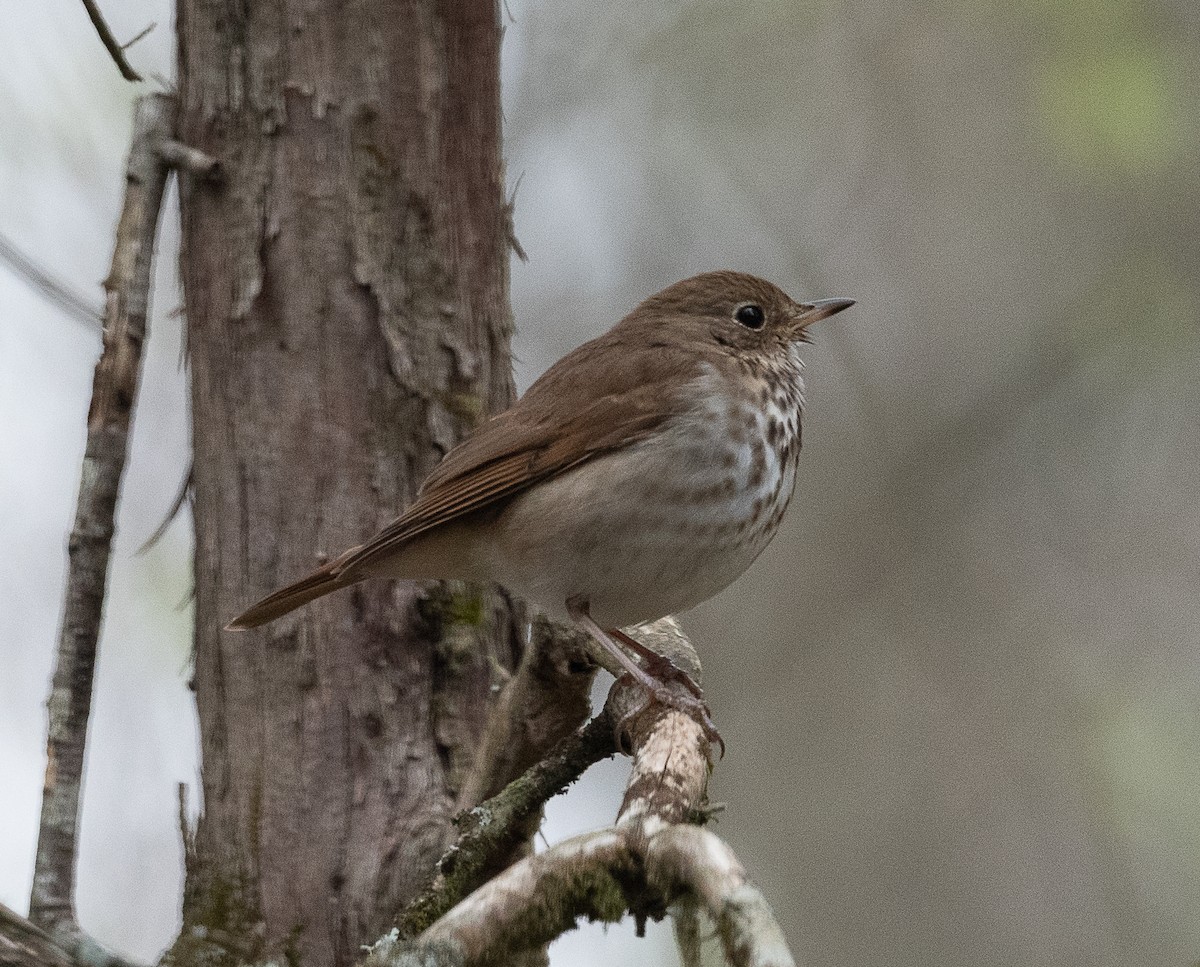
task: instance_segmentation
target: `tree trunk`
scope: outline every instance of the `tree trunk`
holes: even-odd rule
[[[205,956],[284,957],[305,965],[346,964],[385,929],[396,910],[428,880],[446,839],[455,798],[486,716],[494,668],[514,666],[520,645],[508,604],[499,594],[447,585],[375,582],[332,596],[253,633],[220,630],[244,606],[376,531],[411,501],[422,478],[474,423],[511,402],[508,223],[500,145],[499,52],[501,33],[495,0],[291,4],[179,0],[180,138],[221,159],[226,179],[219,189],[193,185],[183,190],[183,273],[192,375],[196,553],[196,693],[202,740],[204,805],[188,858],[183,932],[171,955],[179,963]]]

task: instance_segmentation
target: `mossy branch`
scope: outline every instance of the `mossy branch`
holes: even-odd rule
[[[593,764],[615,753],[612,723],[606,714],[602,714],[559,744],[549,756],[512,782],[500,793],[461,815],[456,822],[461,832],[458,840],[440,859],[436,881],[406,908],[398,923],[399,936],[412,937],[418,935],[485,881],[487,871],[528,837],[528,821],[539,813],[546,801],[562,792]]]
[[[713,920],[727,961],[735,967],[794,967],[795,963],[767,902],[751,883],[731,849],[714,834],[689,823],[702,813],[712,750],[703,724],[669,704],[646,703],[644,692],[624,678],[612,687],[604,712],[583,731],[605,727],[612,742],[611,722],[631,749],[633,767],[616,823],[612,827],[576,837],[514,864],[485,883],[426,928],[415,940],[405,940],[397,930],[371,948],[362,967],[463,967],[510,962],[527,950],[539,948],[574,926],[579,918],[614,922],[630,912],[639,922],[663,916],[670,905],[681,899]],[[504,792],[475,817],[476,826],[466,834],[474,849],[486,850],[492,833],[480,834],[501,810],[528,809],[546,789],[532,772],[527,786]],[[634,633],[698,676],[694,653],[673,619]],[[693,919],[687,930],[689,963],[697,957],[698,933]]]

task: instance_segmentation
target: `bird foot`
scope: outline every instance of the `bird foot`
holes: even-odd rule
[[[726,749],[724,741],[712,720],[710,709],[702,697],[702,693],[689,676],[666,659],[661,659],[669,670],[663,675],[658,669],[648,670],[656,680],[653,685],[643,685],[643,698],[636,706],[622,717],[617,728],[618,734],[626,732],[626,725],[655,705],[678,711],[690,717],[699,724],[709,742],[720,746],[720,759],[724,757]],[[633,676],[626,674],[622,679],[634,684],[641,684],[634,681]],[[675,682],[682,684],[686,692],[671,686]]]
[[[655,703],[681,711],[700,724],[708,741],[719,744],[721,758],[725,753],[725,743],[713,724],[710,711],[703,699],[703,692],[690,676],[666,657],[661,655],[619,629],[604,630],[590,615],[587,601],[576,597],[566,600],[568,615],[626,670],[622,678],[641,686],[645,692],[645,699],[621,719],[617,728],[618,735],[625,732],[625,724]],[[635,660],[627,651],[632,651],[641,661]],[[682,689],[673,687],[681,684]]]
[[[689,674],[672,662],[669,658],[654,651],[620,629],[612,629],[611,634],[638,656],[648,675],[659,682],[678,681],[697,699],[703,699],[703,692],[699,685],[691,678]]]

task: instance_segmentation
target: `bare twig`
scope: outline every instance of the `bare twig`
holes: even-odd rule
[[[127,50],[152,32],[157,26],[157,22],[152,21],[132,38],[121,45],[121,51]]]
[[[0,967],[136,967],[129,962],[114,956],[84,934],[59,933],[52,935],[0,903]]]
[[[69,541],[69,567],[57,661],[48,705],[49,719],[46,774],[29,918],[63,945],[94,946],[79,929],[74,911],[74,871],[83,767],[97,648],[120,482],[126,458],[131,415],[136,393],[146,329],[154,240],[168,170],[154,146],[171,132],[174,119],[173,104],[165,95],[142,97],[136,108],[123,208],[117,230],[111,271],[104,284],[107,293],[103,350],[95,371],[77,513]]]
[[[55,278],[31,257],[23,252],[4,234],[0,232],[0,260],[6,264],[33,289],[77,320],[98,331],[101,323],[101,312],[86,299],[72,290],[69,285]]]
[[[611,689],[604,716],[619,724],[635,761],[615,826],[573,838],[539,855],[525,858],[490,880],[434,923],[413,943],[405,943],[396,931],[371,948],[363,967],[503,963],[527,949],[540,947],[572,927],[578,917],[613,921],[631,912],[639,922],[663,915],[669,905],[683,898],[706,912],[716,925],[725,954],[733,967],[795,967],[777,922],[761,894],[750,883],[731,849],[714,834],[687,823],[704,800],[712,748],[702,725],[673,706],[645,702],[643,691],[623,678]],[[660,646],[669,638],[674,661],[690,671],[698,669],[694,653],[674,621],[634,632],[646,643],[656,636]],[[692,919],[686,953],[694,963],[699,936]]]
[[[220,161],[197,149],[173,139],[168,138],[163,140],[157,147],[159,155],[165,163],[177,170],[186,172],[203,180],[214,182],[222,180],[224,175]]]
[[[171,507],[157,527],[138,549],[136,553],[141,556],[154,546],[164,535],[183,507],[192,491],[193,481],[193,468],[189,462],[188,471],[183,480]]]
[[[529,262],[527,253],[522,246],[515,233],[515,224],[514,219],[516,198],[524,175],[523,171],[513,188],[512,192],[504,206],[503,212],[505,221],[505,228],[510,247],[522,262]]]
[[[137,73],[127,61],[123,49],[110,30],[94,0],[82,0],[85,8],[102,42],[125,79],[132,82],[142,81],[142,77]]]

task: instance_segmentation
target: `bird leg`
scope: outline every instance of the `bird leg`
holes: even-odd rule
[[[642,659],[650,675],[660,681],[676,680],[680,682],[697,698],[703,698],[703,693],[700,687],[687,672],[680,668],[669,658],[656,652],[622,630],[613,628],[610,633],[617,641],[626,646]]]
[[[587,601],[572,597],[566,601],[568,616],[620,664],[629,676],[647,692],[647,703],[655,701],[689,715],[700,724],[710,742],[719,743],[723,758],[726,744],[713,724],[707,704],[703,701],[701,690],[689,676],[670,661],[619,630],[605,631],[590,615]],[[632,658],[613,636],[630,646],[647,663],[645,668]],[[668,681],[680,681],[692,695],[687,697],[668,688]],[[647,705],[644,704],[629,714],[628,718],[640,713]]]

